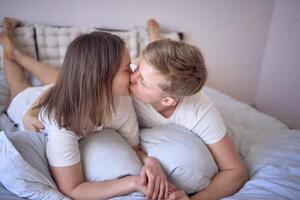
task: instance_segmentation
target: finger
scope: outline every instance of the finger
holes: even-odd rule
[[[152,198],[153,199],[157,199],[157,197],[160,191],[159,192],[160,188],[160,186],[161,180],[160,182],[160,177],[156,177],[155,181],[154,179],[155,184],[153,193]]]
[[[148,181],[148,189],[146,198],[147,196],[149,200],[150,198],[151,200],[152,196],[154,190],[155,184],[153,175],[151,174],[152,175],[147,175]]]
[[[146,184],[147,182],[146,168],[144,166],[141,171],[141,175],[140,173],[141,179],[141,184]]]
[[[158,198],[161,199],[163,199],[165,195],[165,190],[166,190],[165,186],[165,182],[161,181],[160,186]]]
[[[168,198],[169,194],[169,188],[168,181],[166,181],[165,186],[165,195],[164,193],[165,198]]]
[[[41,129],[37,126],[35,124],[31,125],[33,126],[34,132],[36,132],[40,133],[42,129]]]
[[[37,128],[33,125],[29,125],[31,126],[27,126],[29,127],[25,130],[34,131],[32,132],[37,132]]]
[[[39,129],[44,129],[44,126],[42,122],[38,120],[35,120],[34,123],[35,127],[37,127]]]
[[[36,127],[33,123],[32,128],[34,132],[39,132],[39,128],[37,127]]]

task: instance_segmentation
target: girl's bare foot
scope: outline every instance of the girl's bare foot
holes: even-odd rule
[[[9,38],[9,34],[5,32],[1,32],[3,33],[0,33],[0,42],[4,48],[4,57],[9,60],[13,60],[14,59],[14,55],[15,49],[14,45],[10,37]]]
[[[3,32],[5,32],[9,34],[10,34],[11,37],[13,34],[13,32],[15,28],[19,23],[16,19],[11,18],[7,17],[4,17],[3,22]]]
[[[3,22],[3,29],[1,34],[0,32],[0,43],[3,45],[4,49],[4,54],[5,58],[9,60],[13,60],[14,56],[14,50],[15,50],[13,42],[13,34],[15,27],[20,23],[15,19],[7,17],[4,17]]]
[[[149,19],[147,23],[148,35],[151,43],[152,42],[160,39],[159,34],[160,30],[158,22],[154,19]]]

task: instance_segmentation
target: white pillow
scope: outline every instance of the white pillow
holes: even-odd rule
[[[159,160],[167,175],[169,180],[179,188],[190,194],[194,193],[206,187],[214,176],[218,171],[218,167],[208,149],[199,137],[188,130],[182,127],[172,124],[141,130],[140,135],[142,148],[147,152],[148,156],[154,157]]]
[[[83,167],[86,179],[90,181],[100,181],[111,180],[115,179],[129,175],[139,175],[142,165],[136,153],[125,140],[121,135],[114,130],[110,129],[105,129],[90,136],[85,139],[80,141],[81,160]]]
[[[0,181],[5,188],[12,193],[20,197],[32,199],[69,199],[60,193],[51,177],[48,167],[47,161],[45,156],[44,139],[41,134],[38,134],[30,132],[12,132],[5,134],[3,130],[0,134],[0,158],[1,162],[0,169]]]

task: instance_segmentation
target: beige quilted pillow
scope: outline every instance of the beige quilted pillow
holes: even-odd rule
[[[37,46],[38,50],[39,60],[57,67],[61,66],[65,55],[68,44],[77,36],[80,34],[85,33],[91,32],[97,30],[106,31],[117,35],[125,40],[126,44],[129,48],[131,57],[137,57],[137,45],[136,36],[137,34],[135,30],[125,31],[115,31],[100,29],[89,27],[56,27],[44,25],[35,25],[36,31]]]
[[[138,34],[137,40],[139,45],[138,51],[138,55],[141,56],[143,51],[145,48],[149,43],[149,39],[148,34],[146,29],[139,29]],[[182,39],[180,35],[182,33],[176,32],[171,32],[169,33],[160,33],[160,38],[163,39],[171,39],[177,41],[183,40]]]

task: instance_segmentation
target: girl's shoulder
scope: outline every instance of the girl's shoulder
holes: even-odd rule
[[[119,121],[121,119],[123,120],[129,117],[127,116],[134,110],[133,106],[132,99],[130,96],[119,96],[115,98],[114,97],[114,102],[115,110],[112,121]]]

